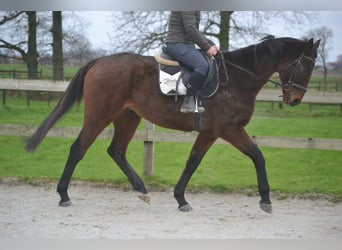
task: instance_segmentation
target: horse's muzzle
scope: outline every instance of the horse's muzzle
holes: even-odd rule
[[[290,107],[291,106],[295,106],[301,103],[301,99],[296,98],[296,99],[293,100],[289,102]]]
[[[303,96],[304,95],[298,94],[299,95],[295,94],[284,94],[283,97],[283,102],[291,106],[296,106],[300,104],[302,100]]]

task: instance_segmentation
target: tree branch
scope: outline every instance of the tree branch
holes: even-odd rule
[[[9,43],[6,41],[2,39],[0,39],[0,42],[3,44],[0,44],[0,48],[5,48],[17,51],[18,52],[24,57],[26,53],[25,51],[18,46],[13,44]]]
[[[17,18],[17,17],[23,13],[25,12],[23,11],[17,11],[9,13],[12,15],[7,16],[3,16],[1,21],[0,19],[0,25],[2,25],[9,21],[10,21]]]

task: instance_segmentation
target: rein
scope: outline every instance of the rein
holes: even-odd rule
[[[225,86],[228,84],[229,79],[227,71],[224,57],[222,52],[219,50],[217,54],[216,54],[214,58],[215,58],[219,65],[220,75],[220,79],[221,77],[222,72],[223,72],[225,80],[223,82],[219,81],[220,85]],[[217,56],[217,60],[216,58]]]
[[[261,76],[257,75],[254,73],[240,66],[229,61],[225,61],[230,65],[233,66],[238,69],[239,69],[244,72],[247,73],[253,77],[253,78],[262,80],[273,83],[274,84],[281,87],[282,85],[282,84],[276,81],[271,80],[268,78]]]

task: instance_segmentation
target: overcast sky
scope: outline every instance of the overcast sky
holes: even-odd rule
[[[331,44],[332,48],[329,52],[328,57],[328,61],[336,61],[338,55],[342,55],[342,11],[323,11],[321,12],[317,12],[317,18],[315,23],[306,23],[297,29],[288,29],[284,26],[284,22],[277,18],[268,20],[268,33],[275,35],[277,37],[288,36],[300,38],[310,29],[326,26],[333,31],[333,40]],[[86,29],[87,35],[94,47],[108,48],[109,44],[109,39],[108,34],[112,32],[111,13],[113,12],[99,11],[84,11],[76,13],[91,23]],[[246,46],[258,42],[257,40],[243,46]]]

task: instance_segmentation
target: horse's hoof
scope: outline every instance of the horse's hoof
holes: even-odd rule
[[[267,203],[260,202],[260,208],[265,212],[269,214],[273,213],[272,212],[272,205]]]
[[[142,194],[138,196],[141,200],[148,204],[150,204],[150,197],[149,196],[145,194]]]
[[[182,206],[181,205],[178,209],[183,212],[189,212],[193,210],[193,209],[189,204],[185,204],[187,205]]]
[[[67,200],[69,201],[61,201],[59,202],[59,206],[64,207],[68,207],[72,205],[72,204],[71,200]]]

